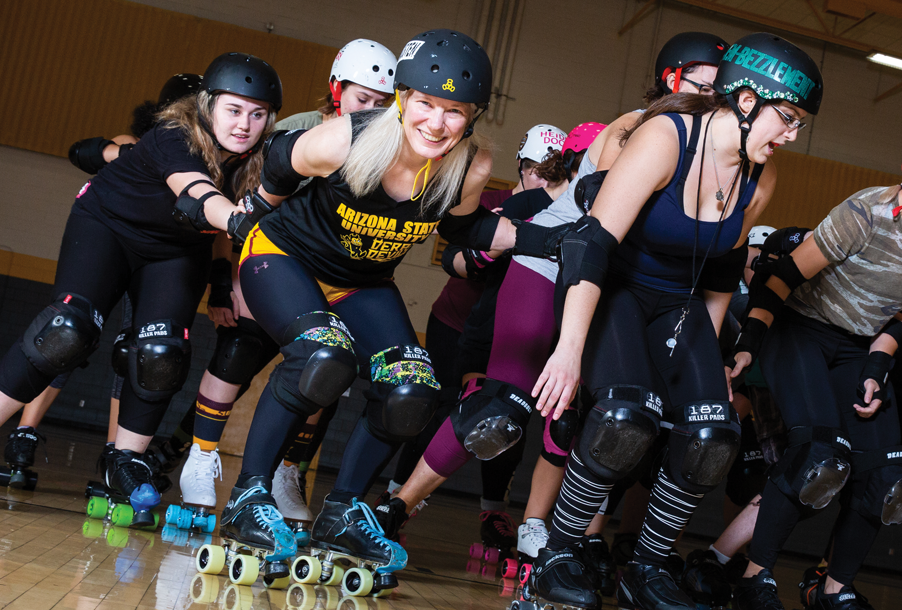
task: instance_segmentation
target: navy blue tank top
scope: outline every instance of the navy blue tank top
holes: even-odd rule
[[[666,292],[690,292],[693,284],[692,260],[695,241],[696,219],[685,214],[683,192],[686,179],[696,153],[702,120],[698,117],[693,117],[691,133],[687,141],[686,125],[679,114],[665,113],[677,126],[680,145],[680,157],[672,180],[662,189],[654,193],[645,204],[622,242],[614,252],[610,268],[613,275],[629,283],[636,283]],[[710,244],[709,259],[724,255],[735,246],[741,234],[745,210],[754,195],[763,166],[756,165],[750,175],[740,175],[740,190],[738,203],[722,224],[715,221],[698,221],[698,246],[695,254],[697,274]]]

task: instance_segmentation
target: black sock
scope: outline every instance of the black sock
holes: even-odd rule
[[[644,523],[634,554],[635,561],[644,564],[662,565],[670,553],[674,542],[691,517],[704,495],[686,492],[673,483],[662,467],[653,487]]]
[[[583,537],[586,529],[613,487],[613,483],[602,483],[579,459],[574,452],[571,451],[560,493],[555,504],[547,548],[554,550],[560,550],[567,547],[575,547]]]

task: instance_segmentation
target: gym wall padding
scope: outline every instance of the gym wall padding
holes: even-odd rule
[[[109,137],[129,132],[130,110],[144,100],[156,101],[160,88],[171,75],[182,72],[203,73],[208,64],[222,52],[237,51],[253,54],[273,64],[281,77],[284,93],[283,116],[312,109],[327,91],[328,76],[338,49],[120,0],[40,0],[5,0],[0,3],[0,55],[3,59],[0,113],[7,118],[0,133],[0,144],[64,157],[73,141],[98,135]]]

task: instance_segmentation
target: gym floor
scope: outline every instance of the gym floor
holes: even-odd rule
[[[85,516],[85,484],[96,477],[94,466],[104,441],[102,435],[59,426],[45,426],[41,430],[50,440],[39,448],[34,469],[40,475],[34,492],[2,490],[0,498],[0,608],[97,610],[214,608],[241,609],[409,609],[444,608],[456,610],[506,609],[515,598],[517,581],[499,578],[500,568],[468,559],[469,545],[479,541],[478,500],[435,494],[426,509],[405,527],[409,566],[399,574],[400,587],[383,599],[342,597],[341,588],[295,584],[287,590],[266,590],[260,579],[252,586],[232,585],[227,576],[200,575],[195,570],[193,553],[203,544],[219,540],[215,535],[190,534],[167,527],[151,532],[120,528]],[[865,571],[855,583],[877,610],[888,610],[902,607],[902,580],[901,576]],[[797,583],[811,560],[783,558],[775,571],[786,609],[799,608]],[[220,511],[240,468],[240,457],[222,456],[223,480],[216,483]],[[316,479],[311,500],[314,513],[318,510],[335,477],[321,473]],[[178,470],[171,475],[175,487],[164,495],[162,507],[178,501]],[[686,539],[678,547],[683,556],[696,547],[707,546],[709,541]],[[617,608],[615,599],[603,598],[603,608]],[[523,511],[512,510],[512,517],[518,523]],[[13,427],[7,424],[0,431],[4,438]]]

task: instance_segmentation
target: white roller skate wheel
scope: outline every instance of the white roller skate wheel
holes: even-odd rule
[[[291,577],[295,582],[303,584],[317,584],[322,573],[322,564],[318,558],[307,556],[300,556],[292,563],[291,570]]]
[[[220,546],[207,544],[200,547],[197,553],[195,562],[197,571],[202,574],[219,574],[225,566],[226,558],[226,554],[224,548]]]
[[[257,558],[249,555],[236,555],[233,560],[229,568],[229,576],[230,580],[233,584],[244,585],[251,585],[256,581],[259,574],[260,563]]]
[[[345,572],[345,568],[336,562],[333,566],[332,575],[325,581],[321,584],[328,586],[337,586],[342,583]]]
[[[253,594],[251,590],[233,583],[229,585],[225,591],[224,596],[224,601],[223,605],[226,610],[251,610],[254,599]]]
[[[359,568],[353,568],[346,571],[343,577],[342,584],[343,588],[350,596],[357,597],[363,597],[368,595],[372,590],[374,582],[373,575],[367,570]]]
[[[200,573],[195,575],[191,582],[190,596],[194,603],[205,604],[211,604],[215,602],[219,594],[219,582],[217,578],[209,574]]]

